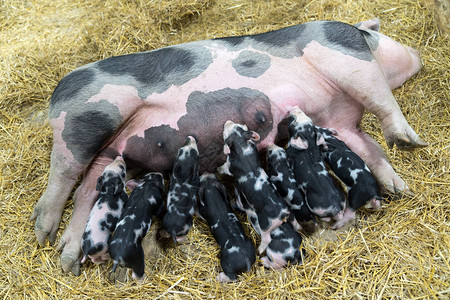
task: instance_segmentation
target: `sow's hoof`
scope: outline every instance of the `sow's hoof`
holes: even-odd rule
[[[36,205],[30,218],[30,220],[36,220],[34,232],[37,240],[40,246],[43,246],[47,238],[51,244],[55,243],[57,231],[59,227],[60,219],[57,212],[47,209],[47,205],[41,201],[39,201]]]
[[[60,259],[61,265],[62,268],[65,273],[72,272],[75,276],[79,276],[81,274],[80,269],[80,261],[79,259],[75,259],[72,257],[68,255],[64,255],[62,254]]]
[[[76,242],[76,239],[67,238],[67,229],[65,233],[61,238],[59,243],[56,249],[58,251],[62,250],[60,261],[62,269],[65,273],[72,272],[75,276],[79,276],[81,272],[80,273],[81,258],[80,253],[81,255],[81,247],[80,242]]]
[[[398,147],[399,149],[406,150],[410,150],[414,148],[421,147],[425,147],[429,145],[420,138],[417,134],[409,125],[405,125],[404,128],[396,128],[398,124],[393,124],[395,125],[388,127],[385,131],[384,129],[385,137],[386,141],[389,148],[393,148],[394,142]]]

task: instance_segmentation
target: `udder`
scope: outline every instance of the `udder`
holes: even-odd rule
[[[206,93],[196,91],[190,94],[185,106],[178,110],[176,106],[156,107],[150,105],[142,106],[130,120],[126,123],[108,148],[114,153],[122,154],[127,164],[127,168],[142,168],[152,171],[166,172],[171,170],[178,150],[183,144],[188,134],[196,138],[200,154],[199,160],[200,166],[200,172],[215,172],[216,168],[226,162],[226,157],[223,153],[223,125],[228,120],[247,125],[249,129],[258,132],[262,140],[268,136],[274,129],[271,104],[267,96],[256,90],[246,88],[234,89],[227,88],[222,90]]]

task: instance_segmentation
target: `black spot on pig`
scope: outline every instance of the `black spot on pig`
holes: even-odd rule
[[[325,22],[323,25],[326,37],[330,42],[341,45],[341,46],[358,51],[370,51],[370,50],[360,30],[351,25],[339,22]]]
[[[98,62],[97,67],[102,71],[116,76],[123,77],[127,75],[131,76],[143,85],[148,89],[147,94],[154,92],[162,93],[172,85],[181,85],[203,73],[212,61],[212,57],[210,51],[204,47],[198,44],[194,47],[190,44],[181,45],[163,48],[148,52],[138,53],[113,57]]]
[[[82,164],[90,163],[89,162],[105,143],[114,134],[122,119],[116,106],[106,101],[101,101],[98,103],[86,103],[83,108],[83,111],[75,110],[68,111],[65,120],[64,129],[62,132],[62,138],[66,143],[67,147],[72,153],[76,161]]]
[[[260,135],[261,139],[265,138],[273,128],[273,124],[270,101],[266,95],[259,91],[246,88],[234,89],[227,88],[207,93],[196,91],[190,94],[186,106],[187,114],[181,117],[177,122],[181,136],[191,135],[195,137],[199,146],[201,172],[205,170],[212,172],[220,165],[225,162],[225,157],[223,154],[223,125],[227,120],[231,120],[237,123],[246,124],[250,130],[256,131]]]
[[[260,76],[265,73],[270,66],[270,58],[268,55],[255,52],[251,51],[242,51],[237,58],[232,61],[232,65],[238,74],[248,77],[256,78]]]
[[[260,42],[272,47],[284,47],[294,42],[300,38],[302,34],[306,27],[303,23],[298,25],[296,25],[265,33],[253,35],[251,38],[256,41]]]
[[[184,142],[186,136],[181,136],[177,130],[167,125],[160,125],[160,126],[148,128],[144,132],[144,137],[140,137],[136,135],[131,137],[127,140],[125,149],[123,155],[126,161],[127,167],[132,168],[138,167],[141,168],[145,168],[151,171],[156,170],[165,172],[171,170],[178,150]]]
[[[332,21],[327,22],[323,22],[323,27],[325,38],[327,42],[331,43],[331,45],[324,45],[329,47],[332,49],[337,50],[347,55],[350,55],[362,60],[371,61],[373,58],[370,48],[362,32],[354,26],[344,23]]]
[[[239,36],[235,37],[224,37],[212,39],[215,40],[219,41],[223,41],[225,42],[233,47],[238,46],[244,42],[245,36]]]
[[[84,69],[79,69],[71,72],[67,75],[59,82],[52,95],[50,102],[50,111],[56,105],[61,102],[69,100],[74,97],[83,89],[93,81],[95,76],[94,71],[88,68]]]

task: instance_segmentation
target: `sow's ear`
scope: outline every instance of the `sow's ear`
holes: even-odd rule
[[[380,22],[378,18],[376,18],[369,20],[360,22],[353,25],[356,27],[363,30],[368,29],[379,32],[380,26]]]
[[[259,134],[253,131],[246,131],[245,133],[244,131],[244,136],[245,140],[251,140],[255,142],[260,140],[260,138]]]

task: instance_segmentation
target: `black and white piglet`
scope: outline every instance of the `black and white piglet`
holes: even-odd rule
[[[290,138],[286,152],[289,159],[292,163],[292,168],[296,179],[298,183],[304,191],[306,202],[312,213],[325,220],[335,216],[340,217],[345,205],[345,198],[343,193],[336,185],[326,168],[318,145],[325,143],[324,138],[318,134],[310,118],[306,116],[302,110],[295,106],[290,112],[288,120],[289,123],[288,128]]]
[[[197,195],[199,180],[199,167],[198,162],[199,158],[199,154],[196,141],[192,136],[188,136],[184,146],[179,149],[177,157],[175,161],[172,174],[170,180],[170,184],[167,199],[167,211],[163,220],[163,228],[162,235],[168,237],[172,237],[175,242],[179,242],[185,240],[186,236],[192,225],[194,211],[197,200]]]
[[[141,243],[150,228],[153,216],[161,213],[164,207],[163,203],[164,183],[162,174],[158,173],[149,173],[139,180],[134,180],[128,183],[127,186],[135,186],[123,211],[109,246],[110,255],[114,262],[113,273],[118,265],[133,269],[133,279],[142,279],[144,274],[144,254]]]
[[[326,142],[320,145],[325,162],[330,166],[333,171],[344,183],[347,187],[348,193],[348,204],[341,218],[336,223],[332,225],[332,229],[337,229],[343,226],[350,221],[354,219],[356,210],[365,205],[369,205],[374,208],[379,208],[381,199],[377,182],[368,168],[362,159],[352,151],[349,148],[344,142],[337,139],[338,133],[335,129],[327,128],[322,128],[316,127],[316,129],[323,137]]]
[[[125,182],[126,168],[125,163],[122,157],[118,156],[111,164],[107,166],[97,181],[97,185],[96,189],[100,192],[96,202],[91,210],[82,238],[82,248],[84,255],[81,263],[85,262],[89,257],[93,263],[101,263],[111,258],[108,252],[108,244],[124,206],[127,201],[128,197],[125,191]]]
[[[288,162],[287,155],[284,149],[274,144],[270,144],[267,148],[267,152],[266,156],[267,162],[267,172],[270,177],[270,181],[275,185],[279,194],[288,204],[291,213],[290,218],[295,217],[295,220],[300,223],[315,220],[314,214],[312,214],[307,205],[302,192],[299,187],[294,174]]]
[[[270,241],[265,250],[267,256],[261,258],[263,265],[267,268],[280,269],[289,264],[299,264],[302,260],[302,254],[300,248],[302,241],[302,236],[298,233],[290,222],[284,222],[278,227],[274,229],[270,232]],[[235,205],[237,209],[247,213],[250,222],[254,228],[257,234],[261,236],[261,232],[259,226],[258,217],[248,202],[239,191],[235,188],[236,197],[236,201]]]
[[[230,174],[234,177],[238,188],[258,217],[258,222],[261,238],[261,243],[258,248],[259,253],[262,253],[270,242],[270,232],[285,222],[289,215],[287,204],[278,194],[275,190],[274,186],[269,182],[267,174],[264,170],[261,163],[259,154],[254,141],[259,140],[259,135],[255,132],[251,131],[244,125],[237,124],[231,121],[227,121],[224,125],[224,130],[223,135],[225,143],[224,152],[227,156],[227,162],[221,167],[219,171]]]
[[[243,230],[242,226],[233,212],[229,203],[225,187],[219,182],[214,174],[208,173],[204,173],[200,178],[199,198],[198,205],[200,215],[205,219],[210,227],[211,231],[221,250],[221,264],[223,271],[216,278],[221,282],[237,281],[237,275],[250,270],[256,259],[253,243],[248,239]]]

